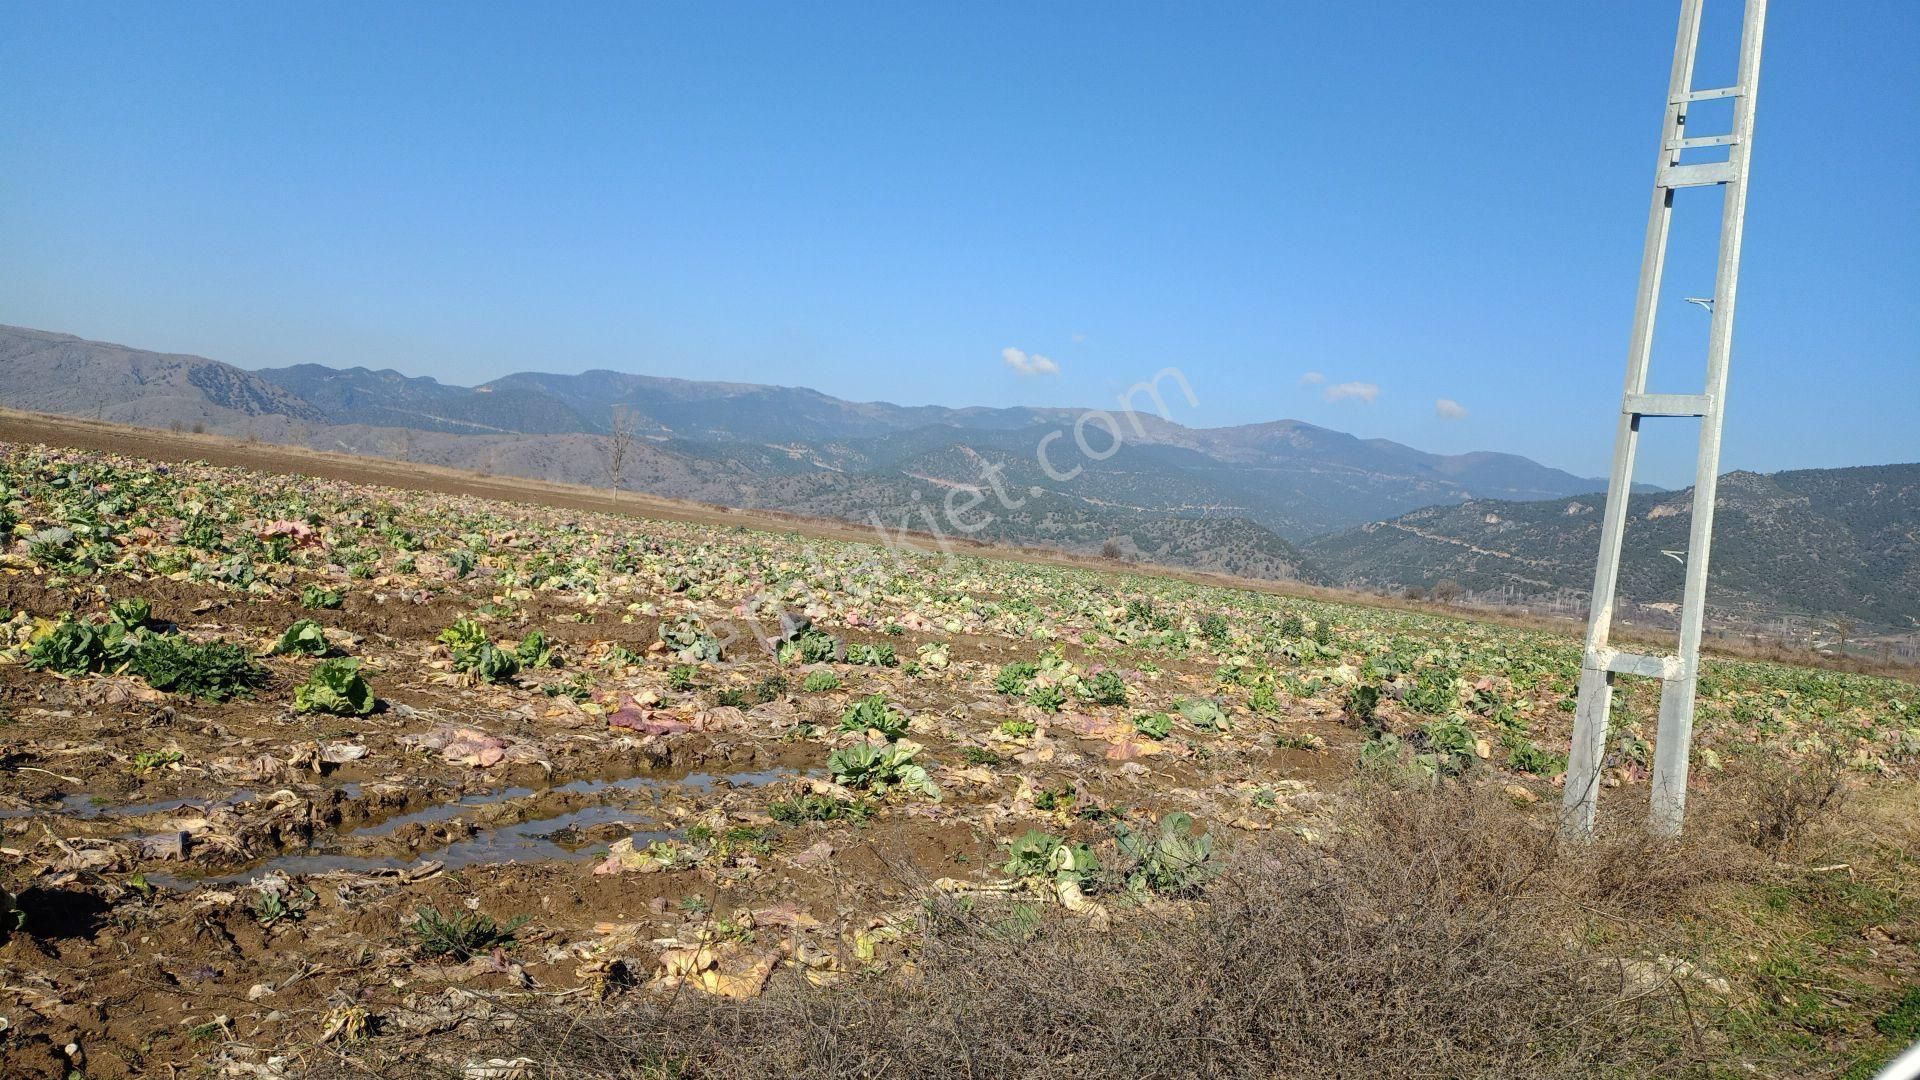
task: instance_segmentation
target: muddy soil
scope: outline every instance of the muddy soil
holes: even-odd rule
[[[295,714],[285,703],[314,661],[267,656],[268,684],[221,704],[159,693],[123,675],[72,677],[0,665],[0,848],[42,870],[18,897],[23,926],[0,945],[0,1075],[163,1076],[216,1062],[242,1070],[353,1038],[406,1037],[463,1023],[477,992],[512,987],[595,995],[642,991],[678,944],[718,941],[730,958],[713,972],[723,993],[764,976],[772,958],[808,957],[825,974],[854,970],[912,919],[914,898],[936,881],[998,882],[1008,840],[1035,827],[1111,845],[1111,816],[1188,809],[1223,829],[1310,830],[1320,782],[1349,774],[1358,737],[1327,710],[1297,702],[1283,716],[1237,716],[1229,733],[1192,733],[1146,748],[1113,740],[1127,717],[1204,685],[1211,668],[1161,664],[1130,706],[1051,714],[991,692],[991,670],[1031,648],[1012,642],[917,632],[884,638],[908,657],[926,641],[948,645],[953,666],[922,676],[836,664],[846,687],[811,695],[792,689],[802,674],[751,648],[727,665],[701,665],[692,689],[670,689],[660,660],[602,679],[600,694],[641,697],[688,728],[655,735],[609,727],[604,715],[542,688],[568,678],[569,666],[527,673],[508,685],[477,684],[455,672],[435,634],[488,599],[484,591],[445,593],[422,605],[360,589],[322,620],[368,666],[383,706],[366,718]],[[833,730],[852,701],[880,691],[904,709],[940,780],[942,801],[888,799],[862,820],[774,821],[768,810],[826,785],[826,756],[861,737]],[[289,600],[253,600],[210,585],[150,579],[112,586],[114,595],[141,595],[184,633],[265,642],[306,612]],[[505,637],[538,626],[573,665],[614,643],[644,651],[655,622],[579,622],[580,609],[543,597],[488,628]],[[411,922],[424,910],[523,921],[507,944],[467,957],[428,957]],[[18,576],[0,579],[0,605],[42,616],[97,609],[101,598]],[[505,744],[501,759],[482,764],[421,745],[423,734],[468,729]],[[747,707],[715,705],[717,694],[778,677],[788,688]],[[657,864],[634,853],[670,852]]]

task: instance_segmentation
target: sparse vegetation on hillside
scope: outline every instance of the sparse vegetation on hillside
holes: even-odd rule
[[[1765,620],[1793,613],[1907,629],[1920,617],[1920,555],[1908,535],[1920,513],[1920,464],[1772,473],[1732,473],[1720,480],[1709,604],[1730,620]],[[1590,588],[1603,495],[1538,502],[1475,501],[1461,506],[1437,506],[1314,541],[1305,551],[1334,581],[1350,585],[1407,588],[1446,602],[1466,590],[1514,589],[1519,596],[1550,596]],[[1679,597],[1685,563],[1662,553],[1687,548],[1692,489],[1633,496],[1620,584],[1622,596],[1645,599]]]

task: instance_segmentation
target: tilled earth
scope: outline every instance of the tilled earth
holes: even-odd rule
[[[433,635],[487,597],[446,595],[422,605],[372,591],[321,615],[338,640],[367,663],[383,707],[364,719],[297,714],[282,703],[311,661],[268,657],[269,681],[253,696],[216,704],[159,693],[127,675],[77,677],[0,666],[8,786],[0,793],[0,848],[37,874],[18,897],[26,928],[1,946],[8,1031],[0,1049],[7,1075],[136,1075],[216,1061],[238,1073],[298,1061],[301,1048],[332,1040],[441,1032],[487,1011],[481,991],[511,986],[601,996],[672,975],[675,949],[717,942],[707,990],[749,994],[780,964],[829,978],[881,956],[912,916],[912,899],[936,880],[997,882],[1007,840],[1035,827],[1100,842],[1099,813],[1181,811],[1242,830],[1311,829],[1317,780],[1350,769],[1353,735],[1324,710],[1301,707],[1283,718],[1242,716],[1230,733],[1190,732],[1176,744],[1127,737],[1124,718],[1204,686],[1210,671],[1162,665],[1128,706],[1049,713],[991,693],[991,670],[1031,651],[1010,642],[905,633],[883,638],[907,656],[926,640],[949,644],[954,661],[936,676],[835,664],[847,687],[817,694],[789,690],[746,708],[710,705],[713,688],[750,686],[776,674],[796,685],[811,668],[782,667],[769,655],[699,668],[695,690],[667,690],[660,663],[627,665],[597,679],[596,696],[636,698],[680,730],[652,735],[609,727],[605,714],[539,688],[570,677],[565,665],[497,686],[463,680]],[[769,803],[831,788],[823,766],[830,748],[861,738],[832,731],[853,699],[879,691],[904,710],[943,787],[941,802],[882,800],[864,821],[774,823]],[[129,586],[185,631],[268,640],[305,613],[294,602],[236,596],[214,587],[146,580]],[[423,960],[404,924],[423,908],[524,920],[513,946],[460,962]],[[607,627],[570,621],[578,608],[533,604],[488,629],[502,638],[539,626],[565,657],[587,663],[614,632],[639,653],[656,637],[651,619]],[[0,583],[0,606],[52,616],[76,599],[24,576]],[[452,729],[491,737],[501,759],[430,746],[419,738]],[[662,840],[680,851],[670,864],[620,868],[608,855]],[[179,760],[142,771],[133,762],[157,749]],[[1008,719],[1033,724],[1032,735],[1003,734]]]

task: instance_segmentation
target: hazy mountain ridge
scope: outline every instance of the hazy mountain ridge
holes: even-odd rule
[[[134,423],[153,417],[171,422],[215,424],[256,416],[277,415],[313,422],[325,421],[324,413],[301,398],[250,372],[197,356],[150,352],[51,332],[0,326],[0,397],[15,407]]]
[[[678,451],[713,460],[742,456],[731,444],[786,446],[792,460],[820,459],[827,468],[870,468],[898,460],[905,446],[984,442],[1038,470],[1034,444],[1050,430],[1071,431],[1078,409],[917,406],[845,401],[810,389],[676,379],[599,370],[570,375],[524,372],[468,388],[387,370],[307,364],[250,371],[198,357],[173,357],[41,331],[0,326],[0,394],[14,407],[93,415],[151,425],[215,421],[222,429],[241,419],[273,414],[335,425],[408,428],[453,434],[606,434],[619,407],[639,434],[671,444]],[[1505,453],[1430,454],[1386,440],[1365,439],[1292,420],[1210,429],[1192,428],[1146,413],[1119,418],[1128,451],[1144,446],[1170,446],[1203,455],[1207,462],[1188,459],[1187,478],[1204,486],[1190,501],[1227,503],[1266,499],[1251,512],[1296,540],[1432,503],[1478,497],[1554,497],[1590,489],[1597,483]],[[191,365],[210,386],[204,396],[154,397],[147,386],[121,379],[76,379],[77,361],[99,372],[139,369],[163,360]],[[1065,470],[1082,463],[1069,438],[1056,445]],[[1291,477],[1291,489],[1263,495],[1274,476]],[[1015,455],[1000,437],[1013,433],[1029,442]],[[1104,434],[1095,423],[1088,442],[1104,450]],[[1231,475],[1244,468],[1258,483]]]
[[[486,426],[533,433],[607,433],[619,407],[638,433],[695,458],[744,462],[774,450],[799,466],[847,471],[889,469],[928,475],[911,460],[916,453],[950,459],[937,479],[960,483],[979,482],[978,467],[992,462],[1019,471],[1028,482],[1052,482],[1036,452],[1039,439],[1052,430],[1070,431],[1080,412],[1063,409],[918,406],[850,402],[807,389],[732,383],[706,383],[605,371],[572,374],[519,373],[470,389],[431,383],[437,396],[433,416],[471,422],[481,415],[471,403],[484,401]],[[1186,513],[1192,504],[1240,506],[1247,516],[1296,541],[1337,528],[1435,503],[1473,497],[1540,498],[1588,490],[1598,483],[1507,454],[1433,455],[1386,440],[1368,440],[1291,420],[1216,429],[1193,429],[1146,414],[1118,421],[1126,440],[1112,459],[1088,460],[1063,439],[1052,453],[1062,471],[1084,466],[1071,483],[1102,486],[1088,497],[1157,513]],[[259,375],[328,410],[304,369],[266,369]],[[329,409],[331,422],[426,427],[403,416],[382,420],[347,409]],[[1178,480],[1179,495],[1140,499],[1139,490]],[[1155,459],[1144,447],[1175,448],[1195,455]],[[1104,453],[1106,436],[1095,424],[1088,443]],[[382,374],[355,369],[330,376],[369,379]],[[1182,462],[1172,471],[1155,471],[1156,460]],[[775,462],[776,473],[797,467]],[[359,400],[378,397],[378,387]],[[443,423],[434,430],[461,430]]]
[[[723,504],[895,523],[957,490],[1004,487],[1010,496],[985,505],[993,520],[975,530],[980,538],[1097,550],[1110,540],[1150,557],[1262,575],[1314,575],[1293,544],[1362,522],[1477,496],[1552,497],[1588,490],[1599,484],[1516,456],[1491,453],[1440,455],[1288,420],[1214,429],[1190,428],[1153,414],[1118,414],[1122,443],[1108,455],[1109,435],[1096,423],[1086,432],[1091,454],[1075,446],[1076,409],[920,406],[846,401],[811,389],[689,380],[597,370],[572,375],[526,371],[467,388],[387,370],[307,364],[251,371],[205,358],[162,354],[41,331],[0,326],[0,404],[150,426],[186,428],[579,483],[608,484],[607,438],[617,422],[636,433],[621,483],[632,489]]]
[[[306,364],[254,372],[192,355],[162,354],[41,331],[0,326],[0,404],[158,427],[190,427],[276,442],[574,483],[609,484],[608,434],[618,414],[635,431],[621,486],[669,497],[861,521],[881,536],[904,529],[978,540],[1120,553],[1170,565],[1370,587],[1429,587],[1444,579],[1527,595],[1575,595],[1590,586],[1604,486],[1507,453],[1438,455],[1289,420],[1211,429],[1190,428],[1150,414],[1118,417],[1125,439],[1109,454],[1104,431],[1087,433],[1094,457],[1075,447],[1073,409],[917,406],[852,402],[803,388],[697,381],[597,370],[567,375],[523,371],[470,389],[391,371]],[[1722,612],[1803,611],[1897,626],[1920,620],[1920,465],[1727,476],[1722,483],[1711,602]],[[1691,491],[1643,493],[1634,497],[1622,596],[1654,607],[1678,598],[1686,543]]]

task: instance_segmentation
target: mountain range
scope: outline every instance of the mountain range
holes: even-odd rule
[[[1190,428],[1151,411],[1095,415],[1074,409],[914,406],[848,401],[804,388],[666,378],[602,370],[571,374],[523,372],[467,388],[386,370],[311,364],[251,370],[196,356],[157,353],[45,331],[0,326],[0,405],[152,427],[194,430],[560,482],[611,485],[611,447],[624,444],[618,486],[654,495],[860,521],[888,534],[906,530],[1129,557],[1179,567],[1381,589],[1430,588],[1443,581],[1520,596],[1568,596],[1589,586],[1604,484],[1506,453],[1435,454],[1291,420],[1218,428]],[[1712,597],[1722,615],[1802,610],[1904,627],[1920,616],[1920,555],[1915,542],[1920,465],[1728,476],[1722,486]],[[1622,593],[1656,615],[1677,597],[1692,493],[1647,490],[1635,496]],[[1157,389],[1177,409],[1181,392],[1171,381]]]
[[[919,407],[853,402],[801,388],[673,379],[606,371],[575,374],[520,373],[468,388],[385,370],[304,365],[251,371],[202,357],[157,353],[25,328],[0,327],[0,401],[11,407],[91,416],[144,426],[181,427],[430,461],[466,462],[503,472],[574,482],[608,482],[607,439],[618,426],[636,435],[621,483],[662,495],[861,519],[876,511],[893,523],[927,497],[982,487],[1013,494],[995,501],[988,537],[1099,546],[1131,531],[1118,525],[1173,518],[1245,521],[1289,545],[1340,529],[1430,505],[1478,498],[1545,499],[1593,490],[1599,483],[1507,453],[1431,454],[1383,439],[1365,439],[1292,420],[1224,428],[1191,428],[1145,410],[1083,425],[1085,452],[1073,437],[1080,409]],[[1045,460],[1035,451],[1054,431]],[[1177,388],[1161,388],[1178,405]]]

